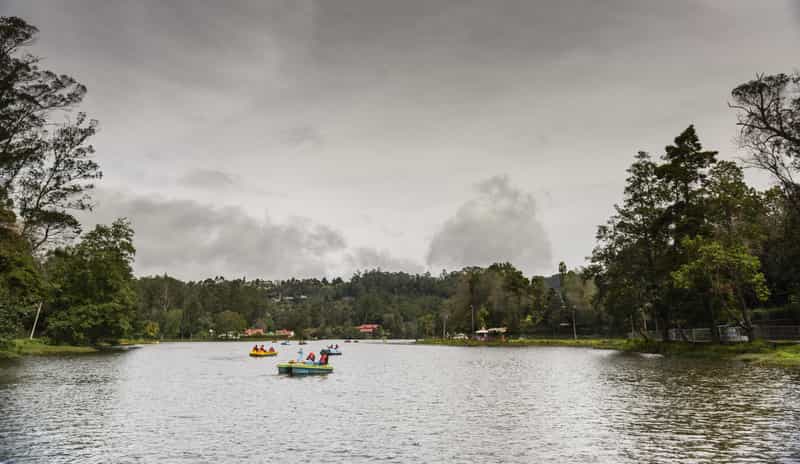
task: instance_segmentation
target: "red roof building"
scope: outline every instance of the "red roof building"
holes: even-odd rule
[[[381,326],[377,324],[363,324],[357,327],[360,333],[366,333],[371,334],[378,330]]]
[[[243,335],[248,337],[253,336],[259,335],[262,336],[264,335],[264,330],[260,328],[249,328],[244,331]]]
[[[276,331],[276,335],[280,337],[293,337],[294,335],[294,331],[289,330],[285,329],[280,329]]]

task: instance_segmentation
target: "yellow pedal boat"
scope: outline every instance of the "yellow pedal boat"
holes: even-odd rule
[[[279,353],[276,351],[253,351],[251,350],[249,354],[252,357],[266,357],[275,356]]]

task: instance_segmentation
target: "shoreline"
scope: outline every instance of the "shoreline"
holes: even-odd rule
[[[795,368],[800,368],[800,343],[792,342],[773,342],[759,341],[748,343],[714,345],[679,342],[664,343],[651,341],[616,338],[550,339],[514,339],[503,341],[488,341],[444,339],[419,339],[411,344],[463,347],[526,347],[537,346],[587,348],[646,354],[658,354],[669,357],[718,360],[738,361],[756,365]],[[40,339],[13,339],[7,346],[0,349],[0,360],[17,359],[23,356],[49,356],[98,353],[104,351],[110,345],[88,346],[64,345],[51,345]],[[119,346],[146,344],[158,344],[163,341],[141,339],[124,339],[119,342]],[[215,340],[162,340],[166,342],[224,342]]]
[[[666,343],[650,341],[615,338],[587,338],[578,340],[568,339],[519,339],[484,342],[473,340],[433,339],[419,339],[416,344],[465,347],[520,347],[541,346],[587,348],[647,354],[658,354],[668,357],[738,361],[756,365],[780,367],[800,368],[800,343],[788,342],[775,342],[757,341],[749,343],[710,345],[712,344],[694,344],[683,342],[674,342]]]
[[[39,356],[96,353],[101,351],[98,348],[90,346],[62,345],[51,345],[46,343],[40,339],[12,339],[8,345],[0,348],[0,360],[9,359],[17,359],[23,356]]]

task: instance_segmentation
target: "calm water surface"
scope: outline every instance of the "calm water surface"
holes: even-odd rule
[[[344,356],[331,358],[336,372],[328,377],[290,378],[276,375],[276,360],[248,358],[249,343],[180,343],[149,346],[126,353],[26,359],[0,366],[0,462],[20,463],[227,462],[464,462],[652,463],[800,462],[800,376],[798,372],[733,364],[664,359],[596,350],[568,348],[468,348],[379,344],[342,344]],[[298,348],[282,346],[278,360],[288,359]],[[316,341],[304,348],[317,350],[324,344]]]

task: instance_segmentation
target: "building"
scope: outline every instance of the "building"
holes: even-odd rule
[[[373,334],[379,330],[380,329],[380,325],[376,324],[363,324],[361,325],[356,327],[359,332],[363,334]]]
[[[280,329],[275,332],[275,336],[289,338],[294,337],[295,332],[287,329]]]
[[[248,328],[243,332],[243,336],[249,337],[256,336],[264,336],[265,334],[263,329],[259,328]]]
[[[491,328],[487,329],[484,327],[479,330],[475,331],[475,339],[483,341],[499,340],[504,341],[505,339],[505,334],[507,331],[506,327]]]

